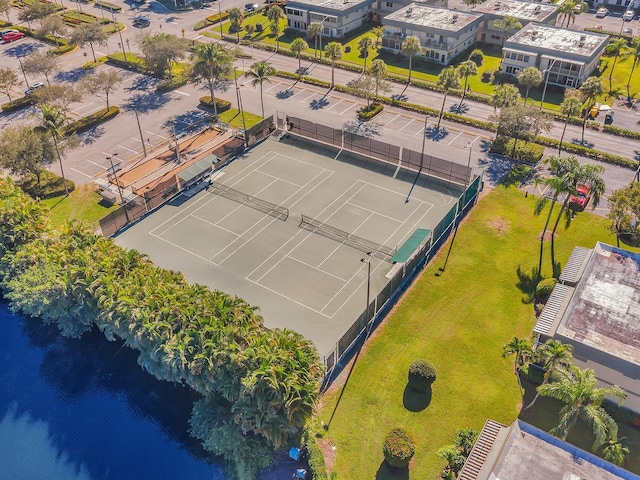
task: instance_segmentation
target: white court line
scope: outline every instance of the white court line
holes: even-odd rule
[[[259,169],[254,170],[261,174],[281,181],[299,188],[302,188],[302,186],[288,180],[283,179],[274,175],[264,172]]]
[[[367,212],[374,213],[383,218],[384,218],[401,223],[403,223],[407,220],[402,220],[377,212],[379,211],[371,210],[355,203],[347,202],[345,203],[348,205],[350,205]],[[353,233],[356,234],[355,230]]]
[[[355,103],[349,107],[341,112],[340,111],[339,115],[343,115],[344,114],[349,110],[354,107],[358,105],[359,104]]]
[[[333,318],[311,307],[277,291],[251,279],[247,277],[244,279],[268,291],[289,301],[300,306],[320,315],[330,319]]]
[[[315,92],[313,93],[309,96],[299,102],[299,103],[303,103],[315,96],[320,94]]]
[[[93,176],[87,174],[76,169],[72,167],[70,167],[70,170],[72,170],[76,172],[89,178],[93,178]]]
[[[209,260],[177,244],[166,239],[161,236],[156,234],[151,231],[148,233],[162,241],[167,243],[172,246],[181,250],[182,250],[187,253],[195,256],[209,263],[211,263]]]
[[[464,130],[461,130],[459,134],[454,137],[447,145],[451,145],[458,137],[464,133]]]
[[[399,115],[401,114],[398,114],[388,122],[385,125],[384,123],[385,128],[387,126],[401,116]]]
[[[294,261],[311,268],[315,270],[317,270],[327,275],[335,278],[343,282],[349,281],[327,271],[323,270],[318,266],[314,266],[296,258],[292,256],[286,254],[285,258],[288,258]]]
[[[138,152],[138,151],[130,149],[130,148],[123,146],[119,144],[116,145],[121,148],[137,154]]]
[[[145,132],[151,135],[153,135],[159,137],[163,139],[167,139],[167,137],[155,133],[147,130],[145,130]]]
[[[191,94],[189,93],[183,92],[179,90],[174,90],[175,93],[185,96],[191,96]]]
[[[344,101],[346,100],[344,99],[340,99],[339,101],[328,108],[325,110],[328,111],[335,107]]]
[[[412,123],[413,123],[415,119],[411,118],[409,122],[404,126],[397,131],[401,131]]]
[[[208,220],[198,216],[192,213],[190,216],[196,219],[215,227],[219,229],[227,232],[233,235],[237,238],[241,236],[243,234],[239,234],[233,231],[226,228],[222,227],[216,223],[212,222]]]

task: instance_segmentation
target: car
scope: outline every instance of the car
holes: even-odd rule
[[[25,33],[20,32],[12,31],[14,32],[9,32],[4,35],[1,36],[3,42],[5,43],[9,43],[22,38],[25,37]]]
[[[30,85],[28,89],[24,92],[25,96],[29,96],[33,94],[36,90],[45,86],[45,84],[41,82],[35,82]]]
[[[591,200],[590,185],[582,184],[577,187],[575,194],[570,195],[568,206],[573,209],[583,211]]]
[[[133,26],[143,28],[141,27],[146,27],[150,25],[150,21],[148,17],[144,16],[137,16],[133,21]]]
[[[624,21],[629,21],[633,20],[635,16],[635,12],[632,10],[626,10],[622,17]]]
[[[629,27],[623,29],[622,33],[626,35],[632,35],[633,31],[633,29]]]
[[[613,123],[614,117],[614,112],[612,111],[608,111],[605,116],[604,120],[604,124],[606,125],[610,125]]]
[[[598,9],[595,16],[597,17],[595,18],[602,18],[606,17],[609,13],[609,10],[606,8],[602,7]]]
[[[579,14],[582,13],[584,6],[583,2],[578,2],[572,9],[575,14]]]
[[[248,11],[254,11],[258,9],[259,7],[259,5],[255,3],[249,3],[245,5],[245,10]]]
[[[3,29],[5,30],[0,30],[0,37],[1,37],[9,33],[17,33],[20,31],[13,29]]]

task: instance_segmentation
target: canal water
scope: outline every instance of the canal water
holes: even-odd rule
[[[142,371],[136,362],[136,352],[122,347],[122,342],[108,342],[100,332],[87,333],[81,340],[63,339],[55,327],[42,326],[41,321],[12,314],[4,303],[0,302],[0,477],[4,480],[46,480],[50,479],[81,480],[195,479],[224,480],[228,477],[220,461],[210,457],[188,433],[188,420],[195,395],[189,388],[158,381]]]

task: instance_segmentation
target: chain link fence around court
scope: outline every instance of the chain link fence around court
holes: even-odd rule
[[[338,129],[288,115],[286,119],[288,133],[320,142],[337,148],[415,171],[419,171],[422,174],[461,186],[466,186],[471,182],[473,168],[446,160],[387,143],[342,129]]]
[[[148,213],[171,200],[183,191],[176,174],[164,180],[160,180],[141,196],[136,197],[100,219],[94,227],[95,231],[106,237],[110,237],[129,224],[139,219]],[[245,149],[244,132],[240,132],[234,137],[209,152],[219,158],[219,162],[215,166],[215,170],[219,170],[243,153]],[[263,139],[274,131],[272,115],[246,131],[247,144],[250,146]]]
[[[368,306],[349,328],[345,331],[332,350],[322,357],[327,370],[326,378],[330,380],[334,369],[341,359],[349,357],[354,350],[384,318],[396,302],[402,293],[423,268],[435,255],[462,219],[471,209],[475,204],[481,189],[482,177],[476,177],[460,196],[455,204],[435,227],[425,243],[418,248],[405,264],[396,263],[392,269],[397,271]]]

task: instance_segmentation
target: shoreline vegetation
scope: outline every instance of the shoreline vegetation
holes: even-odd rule
[[[77,338],[96,327],[111,341],[122,341],[125,346],[139,351],[138,364],[155,378],[187,385],[202,396],[194,405],[190,421],[191,435],[199,439],[206,450],[225,459],[231,466],[230,473],[239,479],[254,478],[257,471],[271,463],[275,451],[300,442],[305,425],[314,412],[324,368],[313,344],[297,333],[286,329],[266,329],[256,309],[239,298],[195,284],[189,284],[180,273],[159,268],[137,251],[122,249],[111,240],[94,234],[84,223],[70,222],[56,230],[50,225],[48,209],[27,196],[9,178],[0,178],[0,288],[12,311],[39,318],[46,324],[55,324],[63,336]]]

